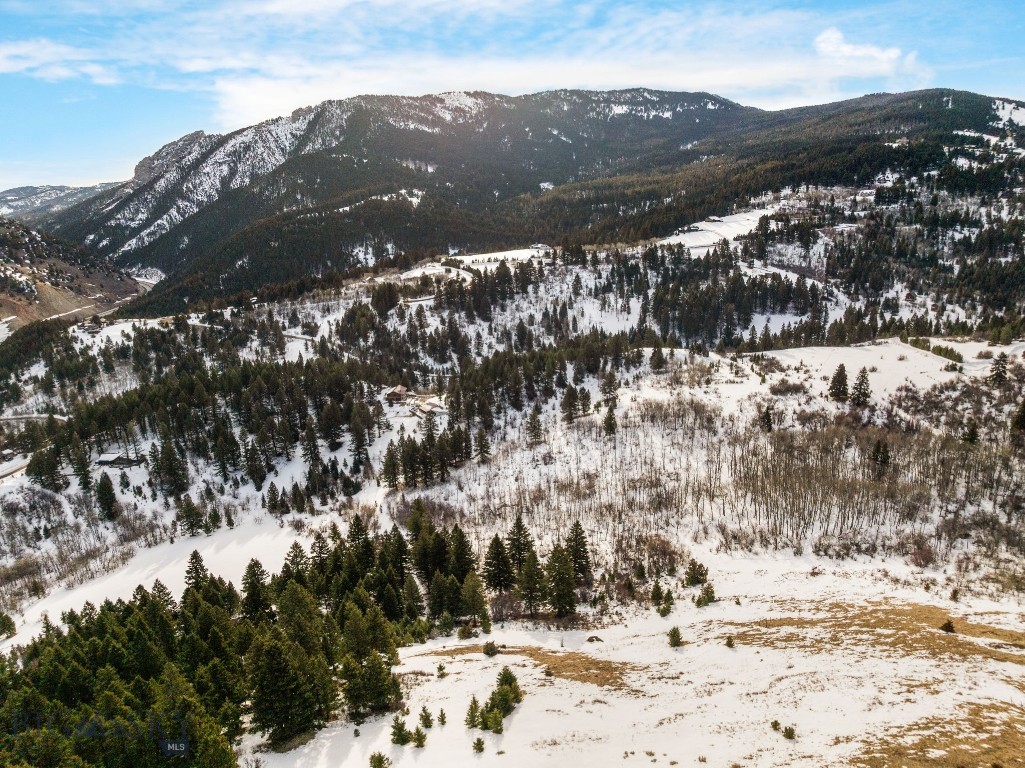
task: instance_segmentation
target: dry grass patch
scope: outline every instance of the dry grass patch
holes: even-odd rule
[[[596,658],[577,651],[557,651],[534,647],[502,647],[500,655],[525,657],[542,666],[554,677],[619,690],[641,693],[626,682],[626,674],[641,671],[645,668],[639,665]],[[434,651],[429,655],[454,657],[476,654],[483,654],[483,645],[475,644]]]
[[[902,728],[890,730],[877,740],[868,743],[850,764],[859,768],[890,768],[894,766],[905,768],[981,768],[1025,766],[1025,710],[1002,702],[971,704],[950,718],[928,718]]]
[[[893,604],[887,600],[858,606],[840,603],[812,604],[812,609],[818,609],[815,615],[791,615],[748,622],[724,622],[738,630],[733,633],[739,642],[767,647],[795,647],[814,652],[826,652],[832,648],[859,645],[877,649],[889,649],[901,654],[919,652],[934,656],[951,656],[966,659],[986,658],[995,661],[1025,665],[1025,633],[958,619],[939,607],[915,604]],[[939,627],[951,617],[956,632],[944,632]]]

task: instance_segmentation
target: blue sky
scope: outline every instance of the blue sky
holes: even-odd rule
[[[320,101],[365,93],[417,94],[441,91],[482,89],[511,94],[566,87],[602,88],[640,86],[713,92],[749,105],[772,109],[834,100],[871,92],[946,86],[1025,100],[1025,3],[1019,0],[852,2],[639,0],[632,2],[533,0],[135,0],[0,0],[0,189],[25,184],[82,184],[130,177],[135,161],[190,130],[228,131]]]

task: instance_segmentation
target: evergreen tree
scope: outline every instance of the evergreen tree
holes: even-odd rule
[[[831,380],[828,391],[831,398],[839,402],[846,402],[848,398],[848,387],[847,376],[845,367],[841,362],[838,366]]]
[[[871,391],[869,383],[868,372],[866,367],[862,367],[859,371],[852,389],[850,395],[851,404],[857,407],[864,407],[869,404],[871,397]]]
[[[567,542],[566,548],[571,560],[574,574],[578,584],[590,585],[593,581],[592,564],[587,539],[582,526],[578,520],[573,523]]]
[[[660,342],[656,341],[651,355],[650,362],[651,369],[656,372],[663,370],[666,366],[667,362]]]
[[[577,389],[572,385],[568,385],[563,396],[560,406],[564,421],[569,424],[575,420],[578,414],[578,394]]]
[[[209,573],[199,552],[195,550],[190,554],[185,576],[185,583],[187,588],[199,591],[209,582]]]
[[[523,604],[529,614],[533,618],[545,600],[545,577],[536,554],[532,546],[527,549],[519,576],[517,587],[517,597]]]
[[[541,418],[541,410],[539,402],[534,404],[526,423],[525,430],[528,441],[531,445],[537,445],[543,438],[543,428]]]
[[[471,571],[467,576],[462,586],[461,597],[462,609],[466,615],[476,616],[480,621],[486,633],[490,631],[490,617],[488,610],[482,582],[476,572]]]
[[[382,480],[386,486],[393,489],[398,487],[400,471],[400,465],[397,451],[394,441],[390,441],[385,452],[382,467]]]
[[[481,463],[487,463],[491,454],[491,448],[487,433],[483,426],[478,429],[475,444],[475,450],[474,457]]]
[[[512,563],[505,546],[499,536],[495,534],[489,545],[483,568],[485,583],[489,589],[501,593],[509,591],[514,586],[515,576]]]
[[[560,618],[575,612],[576,602],[575,585],[576,581],[571,556],[561,545],[556,545],[550,554],[546,565],[545,574],[546,590],[547,594],[546,601]]]
[[[605,377],[602,380],[599,388],[607,406],[610,410],[614,410],[617,404],[617,394],[619,387],[619,383],[613,371],[609,370]]]
[[[994,359],[988,379],[996,386],[1002,386],[1007,383],[1008,379],[1007,367],[1009,358],[1006,352],[1002,352]]]
[[[255,625],[273,619],[273,610],[268,582],[268,575],[260,561],[254,558],[249,561],[242,579],[242,587],[243,593],[241,606],[243,615]]]
[[[453,526],[449,538],[447,571],[461,584],[476,567],[476,561],[469,541],[459,524]]]
[[[607,410],[602,423],[602,427],[604,435],[610,437],[614,436],[618,430],[618,425],[614,410],[610,405]]]
[[[96,501],[104,517],[108,520],[113,520],[116,516],[116,509],[117,499],[112,480],[106,472],[103,472],[96,486]]]
[[[424,611],[424,605],[420,589],[412,573],[407,573],[403,588],[402,601],[404,610],[404,614],[407,619],[412,621],[423,615]]]
[[[252,721],[258,730],[268,734],[272,744],[279,744],[323,725],[333,709],[334,693],[329,669],[321,655],[309,656],[295,643],[273,635],[255,640],[249,654],[250,678],[252,682]]]
[[[532,538],[523,521],[521,513],[517,515],[507,536],[509,557],[517,574],[521,573],[528,552],[534,548]]]
[[[312,419],[308,419],[303,437],[302,446],[302,452],[304,460],[308,465],[315,466],[319,466],[321,459],[319,446],[316,433]]]

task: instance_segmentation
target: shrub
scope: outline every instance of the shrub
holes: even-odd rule
[[[423,728],[428,729],[433,726],[433,718],[426,706],[422,706],[419,716],[419,723]]]
[[[418,726],[412,734],[412,739],[413,743],[416,748],[424,748],[426,741],[426,733],[423,728]]]
[[[369,763],[370,768],[389,768],[392,764],[390,758],[379,752],[375,752],[370,756]]]
[[[6,613],[0,612],[0,637],[7,638],[13,637],[17,632],[16,624],[13,618]]]
[[[480,705],[475,695],[473,696],[470,703],[466,717],[464,721],[467,728],[475,728],[480,726]]]
[[[458,639],[464,640],[479,636],[478,634],[468,623],[460,626],[457,635]]]
[[[786,726],[783,730],[782,734],[785,739],[792,740],[796,738],[796,732],[794,726]]]
[[[402,746],[408,744],[411,738],[411,735],[406,726],[405,721],[400,718],[399,715],[394,715],[391,731],[391,743]]]
[[[703,607],[715,602],[716,602],[716,598],[713,585],[710,583],[705,583],[702,587],[701,591],[696,600],[697,607]]]
[[[951,620],[947,619],[940,627],[941,630],[947,633],[955,633],[955,628]]]
[[[484,749],[484,743],[482,738],[478,737],[473,743],[473,751],[476,753],[483,753]]]
[[[731,649],[735,647],[735,641],[733,636],[728,636],[725,643],[726,647]]]
[[[925,568],[933,564],[936,558],[934,548],[927,542],[923,542],[914,548],[909,557],[911,564],[919,568]]]
[[[678,626],[673,626],[668,633],[669,646],[675,648],[682,646],[682,639],[681,632]]]
[[[438,716],[438,725],[443,726],[447,723],[447,718],[444,709],[440,709]]]
[[[446,672],[446,667],[444,663],[439,663],[437,667],[437,676],[440,680],[444,678],[449,674]]]
[[[707,582],[708,574],[708,568],[691,557],[686,570],[685,581],[687,586],[696,586],[701,585]]]
[[[661,604],[663,600],[663,592],[661,586],[657,580],[652,587],[650,595],[650,598],[653,604],[657,606]]]
[[[780,721],[778,720],[773,720],[770,725],[771,725],[772,730],[777,731],[779,731],[781,727]]]
[[[498,655],[500,651],[498,647],[494,641],[486,641],[483,646],[483,652],[486,656],[491,657]]]

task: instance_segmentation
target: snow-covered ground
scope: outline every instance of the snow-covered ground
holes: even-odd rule
[[[905,744],[914,753],[917,731],[932,720],[954,727],[979,707],[1010,727],[1018,726],[1025,695],[1020,683],[1023,653],[1022,608],[980,600],[956,604],[911,585],[920,576],[905,566],[872,562],[825,563],[810,557],[731,556],[702,553],[720,601],[703,609],[693,606],[689,590],[674,579],[662,579],[677,597],[673,612],[665,618],[640,606],[589,615],[584,626],[566,632],[528,622],[497,625],[491,636],[462,642],[449,637],[402,649],[400,668],[411,730],[423,705],[436,717],[443,708],[448,724],[430,728],[424,749],[390,744],[391,715],[356,726],[343,721],[332,723],[308,743],[286,754],[260,753],[267,768],[326,768],[337,765],[366,765],[372,752],[382,752],[397,766],[505,765],[562,766],[570,761],[597,767],[642,764],[773,767],[901,764],[867,760]],[[497,735],[469,729],[462,723],[472,695],[485,700],[503,664],[513,669],[526,696]],[[937,760],[972,737],[961,735],[933,743]],[[507,648],[491,659],[479,651],[484,638]],[[679,626],[684,644],[675,650],[668,645],[667,632]],[[938,626],[949,616],[959,633],[945,634]],[[471,742],[482,735],[484,754],[474,755]],[[797,738],[788,741],[780,731],[793,725]],[[259,740],[248,736],[245,748],[253,749]],[[446,677],[437,677],[438,664],[445,664]]]
[[[690,249],[694,257],[703,256],[723,239],[732,242],[735,237],[746,234],[755,229],[761,216],[770,216],[778,210],[778,206],[770,206],[721,217],[715,217],[707,219],[694,226],[691,231],[681,232],[659,241],[663,245],[683,245]]]

